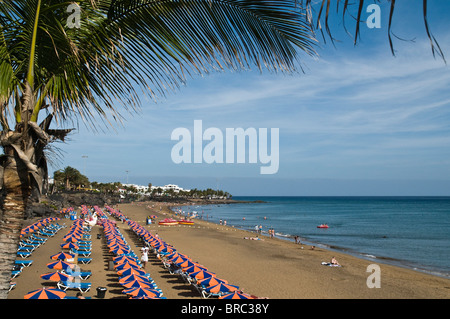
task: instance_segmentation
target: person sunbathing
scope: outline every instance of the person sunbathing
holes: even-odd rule
[[[334,258],[336,257],[332,257],[331,262],[329,262],[333,265],[340,266],[339,262]]]
[[[244,237],[244,239],[255,240],[264,240],[259,238],[259,237]]]

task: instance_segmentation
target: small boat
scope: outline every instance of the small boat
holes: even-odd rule
[[[178,224],[183,225],[194,225],[194,222],[190,220],[180,220],[179,219]]]
[[[178,221],[174,219],[170,218],[166,218],[166,219],[159,221],[158,224],[161,225],[169,226],[174,225],[178,225]]]
[[[326,224],[320,224],[322,225],[318,225],[317,228],[328,228],[330,227]]]

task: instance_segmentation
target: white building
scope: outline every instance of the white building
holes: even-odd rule
[[[137,185],[135,184],[122,184],[123,186],[132,187],[136,188],[140,194],[151,193],[151,191],[156,190],[160,188],[164,194],[165,191],[173,190],[175,193],[179,193],[181,191],[185,191],[189,192],[189,190],[186,190],[174,184],[169,184],[162,186],[152,186],[150,190],[148,186]],[[119,189],[120,193],[124,193],[127,191],[124,189]]]

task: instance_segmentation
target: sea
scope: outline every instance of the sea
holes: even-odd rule
[[[268,236],[269,229],[273,229],[277,238],[294,241],[294,236],[299,236],[302,243],[350,254],[370,261],[395,265],[420,271],[443,277],[450,278],[450,197],[238,197],[232,199],[239,201],[246,201],[245,203],[193,206],[185,206],[180,208],[183,214],[197,214],[198,217],[218,224],[226,222],[226,225],[254,232],[256,226],[262,226],[262,236]],[[327,224],[329,229],[316,228],[321,224]]]

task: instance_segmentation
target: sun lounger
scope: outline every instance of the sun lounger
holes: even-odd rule
[[[23,246],[30,245],[36,245],[38,247],[43,244],[45,243],[45,241],[41,241],[35,240],[25,239],[27,240],[24,240],[20,242],[19,241],[19,245]]]
[[[179,275],[181,275],[182,279],[186,282],[190,284],[193,283],[193,280],[187,273],[183,272]]]
[[[17,256],[21,257],[22,258],[26,258],[30,256],[31,256],[32,253],[31,252],[23,251],[19,251],[18,253],[17,251]]]
[[[71,249],[71,251],[73,254],[77,254],[82,256],[85,257],[89,257],[91,255],[91,251],[83,250],[79,250]]]
[[[19,244],[20,247],[33,246],[36,248],[40,246],[43,243],[36,241],[37,242],[29,241],[20,241]]]
[[[27,242],[38,243],[42,244],[46,242],[47,240],[47,238],[38,237],[38,236],[33,235],[26,239]]]
[[[13,267],[11,274],[11,278],[15,278],[21,274],[23,267],[23,266],[17,264],[16,263]]]
[[[58,288],[61,289],[65,291],[69,289],[73,289],[78,290],[82,293],[85,293],[89,291],[92,285],[91,283],[74,282],[64,281],[59,281],[57,284]]]
[[[38,231],[38,234],[49,237],[53,237],[55,234],[55,233],[43,231]]]
[[[33,262],[33,260],[15,260],[15,265],[18,265],[22,267],[29,267]]]
[[[91,244],[82,244],[76,243],[76,244],[79,248],[79,250],[91,250],[92,246]]]
[[[68,270],[64,272],[73,277],[77,277],[83,280],[85,280],[89,278],[92,274],[90,271],[72,271]]]
[[[83,257],[79,257],[78,260],[80,262],[84,264],[87,264],[91,262],[92,260],[92,258]]]
[[[202,297],[204,298],[215,297],[219,298],[218,297],[222,296],[222,293],[212,293],[205,291],[207,290],[202,289]]]
[[[16,287],[16,282],[10,282],[10,286],[8,291],[10,291]]]
[[[18,247],[18,252],[30,252],[30,253],[34,251],[36,248],[36,246],[29,245],[27,246],[22,246]]]

